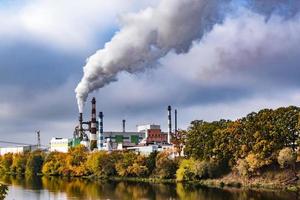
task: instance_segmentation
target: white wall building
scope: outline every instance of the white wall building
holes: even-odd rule
[[[18,153],[22,153],[30,151],[38,150],[37,145],[27,145],[25,146],[9,147],[4,147],[0,148],[0,155],[3,155],[9,153],[17,154]]]
[[[67,153],[72,144],[72,140],[67,138],[57,138],[53,137],[50,142],[50,151],[53,152],[55,151],[60,152]]]

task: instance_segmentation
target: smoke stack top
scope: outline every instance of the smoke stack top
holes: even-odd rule
[[[169,51],[173,50],[177,53],[187,52],[193,41],[200,38],[203,33],[205,27],[210,24],[211,17],[216,15],[216,5],[217,0],[161,0],[158,6],[155,8],[150,7],[137,13],[132,13],[122,17],[121,21],[122,25],[121,30],[114,35],[110,42],[106,43],[104,48],[98,51],[87,59],[87,62],[83,69],[83,77],[75,90],[79,111],[83,113],[83,107],[89,93],[101,88],[110,83],[117,80],[117,75],[122,71],[126,71],[130,73],[141,71],[150,66],[155,64],[158,59],[166,55]]]

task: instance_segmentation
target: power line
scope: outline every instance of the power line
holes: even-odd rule
[[[33,144],[20,143],[16,142],[6,141],[0,140],[0,143],[8,144],[21,145],[31,146],[35,146],[36,144],[35,145]],[[43,146],[45,145],[40,145]]]

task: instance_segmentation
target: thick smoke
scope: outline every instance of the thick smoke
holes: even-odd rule
[[[113,81],[116,81],[117,74],[122,71],[126,71],[130,73],[134,73],[140,71],[153,64],[171,50],[175,50],[176,53],[186,52],[189,48],[194,40],[198,38],[202,35],[205,28],[217,15],[216,4],[216,0],[162,0],[157,8],[148,8],[135,14],[130,14],[122,18],[123,26],[121,30],[112,38],[110,42],[106,43],[104,48],[98,51],[88,59],[87,63],[84,67],[84,75],[81,81],[75,90],[80,113],[82,111],[84,102],[85,102],[89,93],[106,85]]]
[[[112,38],[110,42],[106,43],[104,48],[96,52],[95,54],[88,58],[87,63],[84,67],[84,75],[81,81],[75,90],[78,103],[79,111],[82,112],[84,103],[91,92],[103,87],[113,81],[116,81],[118,73],[122,71],[126,71],[130,73],[141,71],[148,67],[153,66],[161,57],[165,56],[168,52],[173,51],[178,54],[187,52],[195,40],[200,40],[204,33],[211,28],[218,22],[222,22],[222,18],[235,10],[238,10],[241,5],[264,15],[268,19],[275,11],[277,14],[284,13],[287,17],[293,17],[299,10],[299,1],[290,1],[288,2],[281,0],[262,1],[258,0],[254,1],[240,0],[161,0],[160,4],[155,8],[148,8],[137,13],[125,15],[122,19],[122,29]],[[235,46],[230,47],[235,49]]]

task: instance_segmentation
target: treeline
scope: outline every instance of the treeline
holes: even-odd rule
[[[223,120],[211,122],[199,121],[193,121],[187,132],[185,132],[186,136],[186,143],[185,152],[188,159],[181,162],[180,169],[177,174],[179,180],[191,180],[205,178],[213,178],[229,172],[234,172],[247,177],[259,174],[261,170],[266,168],[271,165],[279,165],[282,167],[294,167],[297,158],[299,146],[299,126],[300,128],[299,116],[300,108],[291,106],[286,108],[279,108],[275,110],[269,109],[262,110],[257,113],[254,112],[249,114],[245,117],[234,121]]]
[[[162,152],[160,153],[154,152],[147,156],[139,155],[133,152],[115,151],[111,153],[103,151],[95,152],[90,153],[83,145],[70,149],[68,153],[53,152],[46,154],[38,151],[36,152],[21,154],[6,154],[0,158],[0,173],[19,175],[33,175],[40,174],[52,176],[69,176],[71,177],[92,176],[104,179],[110,177],[136,177],[143,178],[150,177],[164,179],[174,179],[176,171],[178,167],[178,160],[171,159],[168,152]]]
[[[237,173],[242,176],[249,177],[259,174],[262,169],[272,165],[294,168],[298,154],[300,125],[299,118],[300,108],[291,106],[287,108],[280,108],[275,110],[269,109],[262,110],[257,113],[250,113],[245,117],[235,121],[223,120],[211,122],[199,121],[193,121],[187,131],[180,131],[173,137],[173,141],[179,152],[184,147],[185,156],[183,157],[172,159],[169,152],[153,152],[149,156],[139,155],[133,152],[127,151],[115,151],[110,153],[102,151],[90,153],[82,146],[70,149],[68,153],[61,153],[57,152],[45,153],[38,151],[30,153],[20,154],[7,154],[0,157],[0,173],[13,174],[27,174],[31,175],[40,174],[55,176],[91,176],[100,178],[121,177],[155,178],[164,179],[176,179],[179,181],[196,181],[201,179],[216,178],[221,176],[230,172]]]

